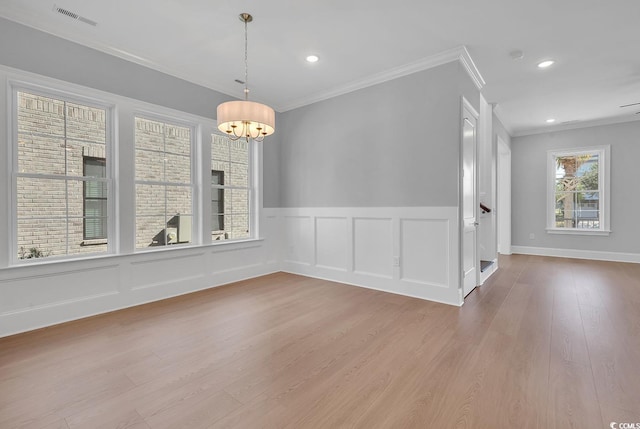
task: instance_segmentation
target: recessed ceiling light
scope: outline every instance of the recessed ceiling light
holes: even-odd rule
[[[318,61],[319,59],[319,57],[315,55],[310,55],[306,57],[306,61],[310,63],[314,63]]]
[[[552,118],[550,118],[545,121],[548,123],[554,123],[556,120]]]
[[[537,65],[538,67],[539,68],[547,68],[554,64],[556,62],[553,60],[546,60],[541,62]]]

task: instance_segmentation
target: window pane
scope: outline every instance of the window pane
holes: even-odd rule
[[[137,150],[134,152],[136,153],[135,166],[135,172],[136,180],[153,181],[164,181],[165,175],[165,155],[160,152],[144,150]]]
[[[164,128],[163,123],[146,119],[136,118],[135,145],[136,149],[147,149],[164,151]]]
[[[240,139],[229,143],[230,149],[229,160],[234,163],[249,164],[249,158],[248,143],[244,140]]]
[[[165,159],[165,167],[166,175],[164,180],[168,182],[177,183],[182,183],[187,184],[191,182],[191,161],[189,157],[180,155],[166,154]]]
[[[229,160],[229,153],[230,141],[228,138],[214,134],[212,137],[212,160],[227,161]],[[214,169],[218,170],[217,168]]]
[[[102,178],[106,177],[106,163],[105,159],[101,158],[92,158],[84,157],[84,177],[91,177]]]
[[[85,200],[90,199],[105,199],[106,201],[107,195],[107,185],[105,182],[91,181],[89,180],[84,183],[85,188],[84,192],[85,196]]]
[[[232,163],[230,165],[231,169],[230,174],[230,185],[235,186],[244,187],[248,187],[248,174],[249,170],[247,164],[238,164]]]
[[[58,138],[18,134],[18,171],[21,173],[31,173],[53,175],[65,175],[65,143],[64,139]]]
[[[213,160],[212,163],[212,169],[216,171],[220,172],[222,179],[222,183],[225,184],[229,184],[230,182],[230,172],[231,168],[229,163],[221,161]]]
[[[18,219],[42,218],[52,218],[54,217],[65,218],[67,214],[67,186],[64,179],[53,179],[33,178],[17,177],[17,215]],[[82,193],[78,196],[82,202]]]
[[[49,136],[54,136],[63,137],[65,126],[65,113],[63,101],[23,92],[17,92],[18,110],[18,134],[43,134]]]
[[[599,190],[599,166],[598,155],[594,154],[589,160],[582,165],[577,173],[578,179],[578,184],[577,188],[582,191],[595,191]]]
[[[94,200],[86,199],[84,207],[84,239],[101,239],[107,237],[107,219],[106,215],[107,211],[107,203],[106,199],[99,200]]]
[[[216,214],[212,215],[212,228],[211,226],[212,231],[216,232],[220,231],[224,231],[224,216],[222,215],[214,215]]]
[[[249,194],[248,190],[237,189],[233,189],[231,192],[232,197],[231,208],[227,210],[227,212],[236,213],[249,213]]]
[[[575,208],[576,228],[600,228],[599,192],[580,192],[576,194],[576,204]]]
[[[64,219],[47,219],[29,220],[19,219],[17,225],[17,247],[19,259],[34,259],[52,256],[59,256],[67,254],[67,221]]]
[[[229,239],[242,239],[250,237],[249,230],[249,218],[248,214],[236,214],[232,215],[225,215],[225,222],[227,223],[227,227],[226,231]]]
[[[136,248],[143,248],[164,245],[165,239],[165,218],[163,214],[162,216],[152,216],[138,217],[136,220]]]
[[[173,154],[177,154],[190,157],[191,137],[191,129],[187,127],[182,127],[174,125],[165,124],[165,151]]]
[[[72,103],[67,103],[67,116],[66,131],[68,139],[80,140],[88,142],[105,143],[106,139],[106,111],[102,109],[90,107]]]
[[[168,218],[178,214],[192,214],[192,208],[191,189],[190,187],[176,186],[167,186],[166,198],[167,216]]]
[[[136,216],[161,216],[164,224],[165,206],[165,186],[159,185],[148,185],[138,184],[136,187]]]

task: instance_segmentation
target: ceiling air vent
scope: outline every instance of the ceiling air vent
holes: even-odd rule
[[[73,19],[93,26],[97,26],[97,22],[94,21],[90,19],[84,17],[78,14],[61,7],[58,7],[54,5],[54,6],[53,10],[56,12],[66,16]]]

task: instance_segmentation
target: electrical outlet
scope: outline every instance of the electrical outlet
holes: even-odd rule
[[[534,233],[530,233],[529,235],[529,239],[533,240],[535,239],[535,235]]]
[[[395,267],[399,267],[400,265],[400,258],[398,257],[393,257],[393,266]]]

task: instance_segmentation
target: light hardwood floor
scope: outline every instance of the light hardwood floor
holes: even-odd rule
[[[524,256],[500,257],[500,270],[468,297],[464,306],[460,308],[319,280],[280,273],[0,340],[0,428],[285,428],[609,428],[610,422],[640,422],[640,265]]]

